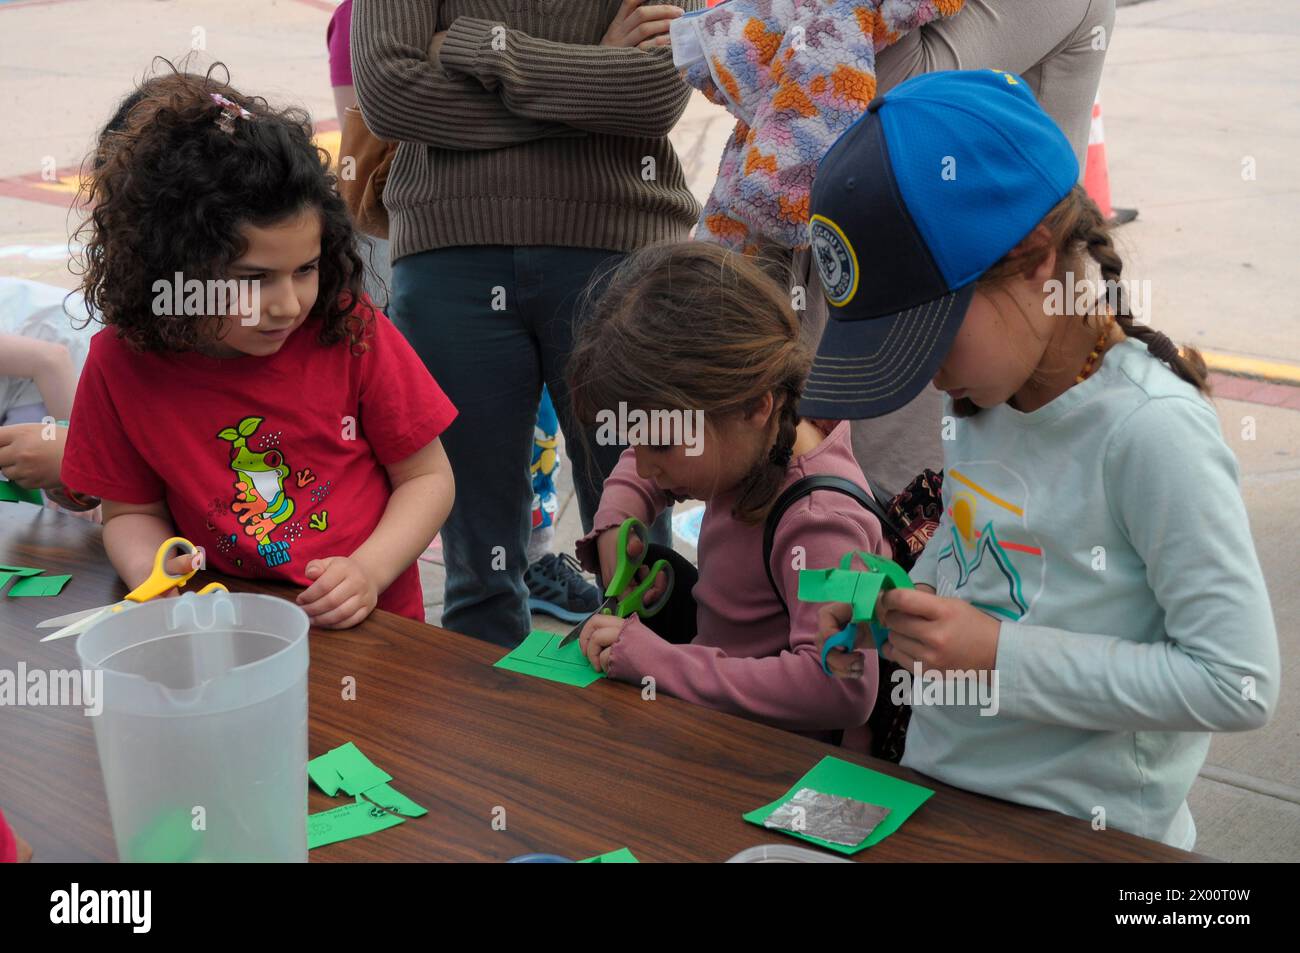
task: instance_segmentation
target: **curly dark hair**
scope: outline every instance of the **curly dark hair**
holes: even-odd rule
[[[73,236],[83,241],[75,263],[88,309],[137,351],[168,352],[195,350],[218,331],[222,316],[154,315],[154,282],[183,274],[186,279],[220,280],[246,249],[240,226],[267,227],[310,208],[318,211],[322,228],[318,297],[307,321],[318,323],[318,341],[331,346],[346,339],[355,353],[364,350],[371,330],[356,305],[362,300],[362,261],[357,251],[352,220],[337,190],[329,153],[313,144],[310,114],[299,108],[272,109],[263,98],[246,96],[213,75],[226,67],[215,63],[204,75],[182,72],[169,61],[158,58],[171,71],[146,80],[124,98],[87,161],[78,201],[88,212]],[[212,95],[219,94],[251,113],[253,117],[219,125],[223,110]]]

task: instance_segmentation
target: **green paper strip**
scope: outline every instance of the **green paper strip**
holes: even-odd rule
[[[43,497],[40,489],[27,489],[5,479],[0,479],[0,502],[22,502],[43,505]]]
[[[915,588],[907,571],[897,563],[890,559],[876,554],[868,553],[860,554],[866,563],[873,571],[884,575],[889,584],[886,588],[901,588],[906,589]]]
[[[351,741],[308,761],[308,775],[326,795],[335,796],[341,788],[352,797],[369,789],[393,780],[392,776],[373,764]]]
[[[640,863],[628,848],[624,847],[617,850],[578,861],[578,863]]]
[[[30,576],[18,578],[9,590],[8,595],[14,597],[48,597],[57,596],[65,585],[71,579],[71,575],[46,575]]]
[[[905,569],[890,559],[870,553],[850,552],[843,557],[839,568],[803,570],[799,573],[798,597],[801,601],[816,602],[843,602],[852,605],[852,621],[880,624],[877,611],[878,599],[882,592],[897,588],[915,588]],[[849,568],[856,554],[868,569],[856,570]]]
[[[309,815],[306,819],[308,848],[312,849],[329,844],[374,833],[404,823],[404,818],[390,813],[377,806],[363,803],[352,803],[327,811]]]
[[[33,576],[41,574],[44,570],[39,568],[13,566],[0,564],[0,572],[3,572],[22,577]]]
[[[582,653],[580,645],[577,640],[562,648],[558,644],[564,639],[564,634],[533,630],[522,643],[493,665],[514,672],[584,688],[606,675],[592,668]]]
[[[835,568],[826,569],[807,569],[799,571],[798,598],[803,601],[828,601],[851,602],[856,585],[856,580],[852,572]]]
[[[875,845],[897,830],[934,792],[918,785],[827,755],[811,770],[800,779],[779,799],[743,815],[743,820],[761,827],[768,816],[780,806],[790,800],[799,789],[807,787],[826,794],[855,799],[891,809],[890,814],[860,843],[854,846],[834,844],[802,833],[764,828],[772,831],[801,839],[820,847],[847,855]]]
[[[387,784],[380,784],[357,795],[355,800],[359,803],[372,802],[406,817],[421,817],[428,813],[426,809]]]
[[[884,575],[863,571],[832,569],[828,570],[800,570],[798,596],[801,601],[814,602],[843,602],[852,605],[852,621],[868,621],[873,618],[877,598],[885,581]]]

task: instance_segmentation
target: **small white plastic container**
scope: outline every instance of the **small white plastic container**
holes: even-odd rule
[[[308,616],[296,604],[272,596],[218,591],[150,601],[103,619],[79,637],[77,648],[83,668],[103,670],[103,711],[95,720],[95,733],[120,861],[129,862],[306,861]]]
[[[726,863],[852,863],[846,858],[792,845],[761,844],[743,850],[729,859]]]

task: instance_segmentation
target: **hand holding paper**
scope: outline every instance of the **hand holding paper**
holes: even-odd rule
[[[602,673],[607,673],[613,646],[619,639],[628,620],[607,615],[597,615],[591,616],[579,635],[579,644],[583,654],[591,664],[592,668]]]
[[[495,667],[583,688],[606,676],[594,669],[584,655],[581,644],[576,640],[562,647],[563,635],[534,630],[523,642],[496,663]]]
[[[852,623],[868,623],[877,649],[882,650],[889,633],[880,616],[878,602],[881,593],[891,589],[912,589],[913,585],[905,570],[891,560],[871,553],[851,552],[843,556],[839,568],[801,570],[798,597],[804,601],[837,603],[819,611],[819,632],[822,666],[827,675],[858,677],[862,674],[863,660],[859,657],[844,660],[845,655],[854,651],[865,635],[863,628]],[[851,569],[855,554],[865,564],[866,570]],[[836,664],[830,664],[831,650],[838,650]]]
[[[884,657],[910,671],[919,662],[923,670],[936,669],[984,672],[995,668],[1001,622],[960,598],[940,597],[929,592],[896,590],[885,594],[879,607],[889,631],[889,644],[880,652]]]

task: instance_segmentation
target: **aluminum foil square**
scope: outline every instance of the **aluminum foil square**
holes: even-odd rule
[[[858,846],[888,815],[891,809],[856,800],[822,793],[810,788],[800,788],[791,799],[778,807],[764,822],[765,827],[795,832],[844,846]]]

